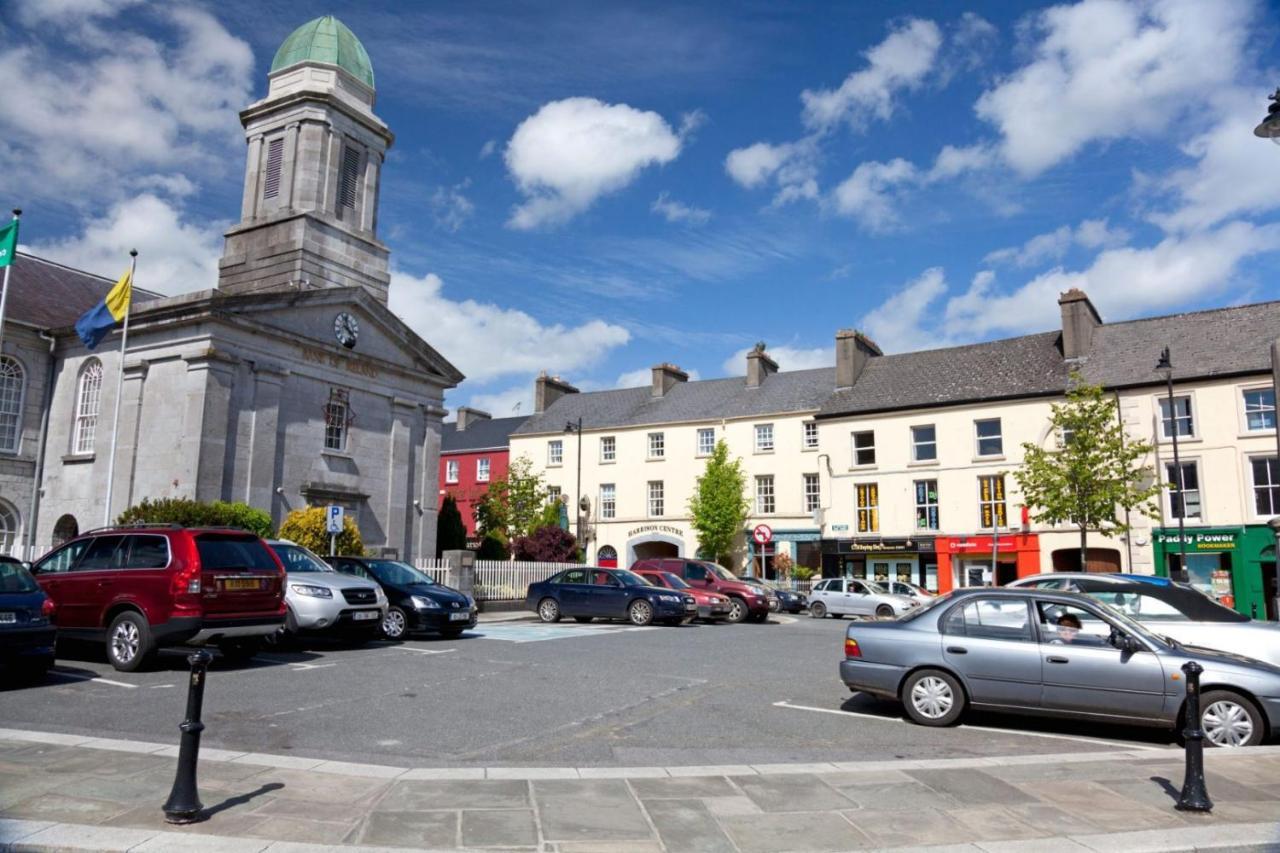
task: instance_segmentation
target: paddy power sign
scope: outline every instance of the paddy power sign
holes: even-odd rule
[[[1185,546],[1190,550],[1205,551],[1230,551],[1236,548],[1238,539],[1243,533],[1239,530],[1199,530],[1185,532],[1184,537]],[[1159,531],[1154,534],[1156,543],[1176,548],[1179,544],[1179,534],[1175,531]]]

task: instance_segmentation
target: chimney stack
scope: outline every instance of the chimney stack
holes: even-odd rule
[[[836,389],[852,388],[863,371],[870,358],[881,356],[882,352],[876,343],[859,331],[847,329],[837,331],[835,344],[836,352]]]
[[[464,406],[457,409],[456,428],[458,432],[462,432],[466,430],[468,426],[482,420],[491,420],[492,417],[490,413],[470,407]]]
[[[746,358],[747,362],[746,385],[750,388],[760,387],[768,375],[778,372],[778,364],[765,352],[765,345],[761,342],[748,352]]]
[[[656,398],[662,397],[673,387],[678,383],[682,383],[688,381],[688,374],[677,366],[670,363],[662,363],[652,367],[652,388],[651,395]]]
[[[567,394],[576,394],[580,390],[558,376],[550,376],[543,370],[537,378],[535,384],[535,414],[544,412],[559,399]]]
[[[1073,288],[1060,295],[1059,301],[1062,323],[1062,349],[1064,358],[1069,360],[1085,358],[1089,354],[1095,329],[1102,324],[1101,318],[1085,292],[1077,288]]]

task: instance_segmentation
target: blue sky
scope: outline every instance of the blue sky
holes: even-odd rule
[[[25,248],[104,274],[115,274],[133,244],[141,250],[139,283],[172,294],[213,286],[223,230],[238,216],[244,149],[236,111],[264,94],[272,53],[294,27],[319,14],[335,13],[364,41],[377,74],[378,112],[397,135],[384,175],[380,229],[393,254],[392,307],[470,377],[448,402],[476,404],[501,416],[529,409],[533,376],[543,367],[588,389],[643,382],[652,363],[669,360],[705,379],[743,370],[742,350],[763,339],[785,370],[829,364],[837,328],[862,327],[890,353],[1053,328],[1058,291],[1082,286],[1109,320],[1280,297],[1268,271],[1280,250],[1280,149],[1250,135],[1280,77],[1273,57],[1280,14],[1264,3],[1094,0],[1058,5],[998,3],[402,3],[142,3],[135,0],[16,0],[0,25],[0,79],[8,80],[0,127],[0,195],[5,206],[23,206]]]

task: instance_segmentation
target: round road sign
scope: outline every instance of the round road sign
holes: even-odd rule
[[[758,524],[753,531],[753,538],[755,542],[762,545],[768,543],[772,540],[773,532],[771,528],[765,524]]]

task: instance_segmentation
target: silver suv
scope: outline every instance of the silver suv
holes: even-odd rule
[[[288,610],[284,631],[288,636],[302,632],[335,632],[356,640],[368,640],[378,637],[389,604],[380,586],[367,580],[338,572],[306,548],[286,540],[269,540],[268,544],[279,558],[287,571],[285,600]]]

